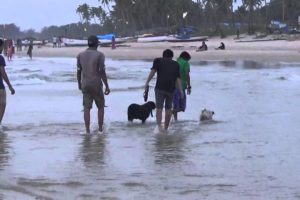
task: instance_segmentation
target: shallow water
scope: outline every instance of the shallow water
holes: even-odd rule
[[[143,86],[152,62],[140,61],[127,61],[107,60],[107,71],[112,92],[106,99],[106,134],[89,136],[83,135],[84,129],[82,118],[81,94],[77,89],[75,59],[65,58],[35,58],[32,62],[25,58],[15,58],[14,62],[8,62],[7,71],[16,90],[16,96],[8,95],[8,102],[6,114],[3,123],[5,127],[0,136],[0,199],[238,199],[300,199],[300,189],[299,166],[300,162],[299,147],[300,138],[299,133],[300,94],[299,90],[300,80],[300,69],[298,64],[281,63],[231,62],[202,62],[194,63],[191,70],[192,86],[192,95],[188,97],[187,112],[179,114],[179,122],[172,122],[168,134],[157,134],[154,118],[149,118],[144,125],[137,121],[132,124],[128,124],[126,113],[128,105],[132,103],[143,103]],[[214,121],[210,123],[199,123],[199,116],[203,107],[215,111]],[[92,128],[96,130],[96,112],[94,109]],[[154,99],[153,86],[148,96],[150,100]]]

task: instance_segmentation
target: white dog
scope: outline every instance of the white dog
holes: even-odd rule
[[[208,109],[204,109],[201,111],[200,120],[201,121],[203,121],[212,120],[214,113],[215,115],[214,111],[206,110]]]

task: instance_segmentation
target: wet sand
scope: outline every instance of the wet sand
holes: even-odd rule
[[[160,57],[164,49],[169,48],[173,50],[176,58],[183,51],[188,51],[192,57],[191,63],[196,63],[200,61],[226,61],[249,60],[264,62],[300,62],[300,40],[292,41],[283,40],[254,42],[238,42],[232,38],[221,39],[217,38],[211,38],[206,42],[208,46],[208,51],[204,52],[195,52],[196,48],[201,45],[201,42],[177,43],[162,42],[148,43],[125,43],[126,47],[119,47],[114,50],[108,47],[101,47],[98,49],[105,53],[106,58],[132,60],[151,60],[156,57]],[[33,56],[38,57],[76,57],[77,54],[87,47],[70,47],[54,48],[46,46],[40,48],[34,47]],[[220,42],[224,42],[226,46],[226,50],[224,51],[214,49],[219,46]],[[25,52],[23,52],[18,54],[24,56],[25,56]]]

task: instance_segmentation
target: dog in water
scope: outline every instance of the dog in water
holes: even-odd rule
[[[151,101],[148,101],[148,102],[142,105],[134,104],[129,105],[127,113],[128,115],[128,121],[132,121],[131,122],[135,119],[143,120],[142,121],[142,123],[144,123],[151,113],[151,117],[153,117],[152,110],[154,110],[156,107],[155,103]]]
[[[203,109],[201,112],[200,117],[200,121],[206,121],[214,119],[213,118],[214,113],[215,115],[214,111],[206,110],[208,109]]]

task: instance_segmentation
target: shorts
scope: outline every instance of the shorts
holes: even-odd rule
[[[83,89],[82,87],[83,99],[83,107],[86,109],[91,109],[92,107],[93,101],[95,101],[95,103],[98,109],[103,108],[104,108],[105,103],[103,91],[102,87],[98,87],[92,88],[94,87],[84,87]]]
[[[172,107],[172,105],[173,93],[171,93],[155,89],[156,108],[159,109],[163,109],[163,105],[165,104],[165,108],[166,110],[170,110]]]
[[[0,105],[6,105],[6,93],[5,89],[0,89]]]
[[[179,112],[180,111],[184,112],[186,108],[186,95],[184,90],[184,96],[185,97],[181,98],[180,91],[181,90],[177,89],[176,90],[173,97],[173,109]]]

